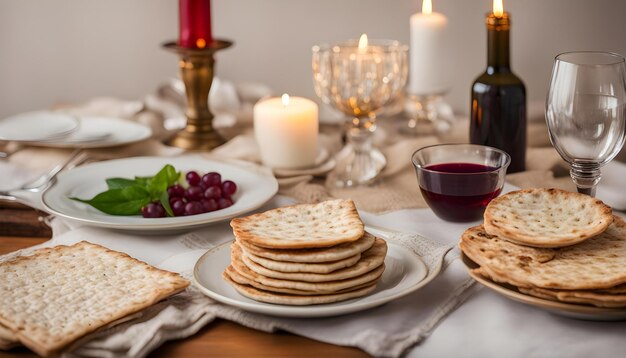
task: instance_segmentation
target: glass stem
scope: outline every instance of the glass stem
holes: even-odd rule
[[[373,145],[373,133],[376,128],[375,118],[366,116],[362,117],[353,117],[347,132],[347,141],[354,151],[354,158],[346,169],[348,176],[348,180],[355,183],[361,183],[369,180],[373,172],[377,172],[377,165],[372,157]]]
[[[376,128],[375,118],[365,117],[354,117],[347,132],[347,140],[353,147],[356,153],[368,153],[372,147],[372,135]]]
[[[578,192],[594,197],[596,192],[596,187],[601,178],[600,166],[598,163],[586,162],[576,162],[571,165],[570,174],[577,188]]]

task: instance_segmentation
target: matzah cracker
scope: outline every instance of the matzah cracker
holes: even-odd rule
[[[320,290],[313,291],[301,290],[268,286],[254,280],[248,278],[240,274],[233,266],[229,266],[223,273],[223,276],[226,275],[232,280],[243,285],[248,285],[261,290],[274,292],[307,296],[324,294],[343,293],[356,290],[376,284],[381,276],[376,277],[372,280],[359,285],[339,290],[322,291]]]
[[[13,332],[4,326],[0,324],[0,340],[7,341],[18,341],[17,338]]]
[[[313,291],[322,293],[329,293],[347,289],[378,279],[383,273],[385,268],[384,264],[375,268],[374,269],[359,276],[335,281],[317,282],[310,282],[279,279],[263,276],[251,270],[239,259],[232,255],[231,258],[231,266],[241,275],[249,279],[269,287],[292,289],[306,291]]]
[[[369,233],[365,232],[363,236],[357,241],[336,245],[331,247],[316,249],[317,248],[299,249],[272,249],[256,246],[241,240],[237,240],[238,244],[248,252],[252,253],[256,256],[278,261],[312,263],[318,263],[335,261],[340,260],[360,254],[370,248],[374,243],[375,237]]]
[[[606,289],[598,290],[598,292],[602,292],[612,294],[626,294],[626,284],[622,284],[611,288]]]
[[[373,285],[353,291],[342,293],[323,295],[306,296],[283,294],[260,290],[248,285],[242,285],[234,281],[229,277],[225,275],[224,278],[242,295],[257,301],[276,304],[289,305],[310,305],[332,303],[346,300],[364,296],[375,290],[376,285]]]
[[[19,341],[20,340],[8,340],[0,339],[0,350],[8,350],[21,345]]]
[[[250,260],[236,243],[231,247],[232,255],[231,261],[241,260],[249,269],[261,275],[268,277],[295,281],[318,282],[323,282],[341,280],[359,276],[366,273],[383,264],[387,250],[387,244],[383,239],[377,238],[373,246],[362,254],[360,259],[355,265],[324,274],[300,272],[283,272],[271,270],[255,263],[254,261]]]
[[[319,263],[309,263],[295,262],[277,261],[257,256],[247,251],[245,248],[241,247],[245,256],[254,262],[268,269],[275,271],[295,273],[300,272],[310,273],[325,274],[344,268],[350,267],[357,263],[361,257],[361,253],[354,256],[344,259],[336,261]]]
[[[602,307],[613,308],[626,307],[626,293],[622,292],[626,286],[622,284],[613,288],[601,290],[564,290],[548,289],[537,287],[516,287],[521,292],[533,296],[545,299],[569,303],[586,304]],[[504,278],[484,267],[480,267],[470,270],[474,273],[496,282],[512,284],[510,279]]]
[[[489,203],[484,214],[484,226],[487,233],[523,245],[552,248],[572,245],[583,241],[601,233],[610,225],[613,219],[611,208],[599,200],[583,194],[569,192],[557,189],[529,189],[516,191],[500,196]]]
[[[556,249],[534,248],[515,244],[486,233],[482,225],[466,230],[462,236],[460,246],[464,253],[482,267],[484,266],[499,277],[516,286],[530,288],[535,287],[570,290],[609,289],[626,282],[626,224],[620,217],[615,217],[613,223],[601,234],[576,245]]]
[[[37,250],[30,256],[24,256],[0,264],[0,318],[0,322],[12,331],[24,345],[43,356],[55,354],[75,340],[109,323],[145,308],[186,288],[189,282],[176,274],[154,268],[125,254],[107,249],[101,246],[85,242],[81,242],[71,246],[59,246]]]
[[[0,350],[7,350],[9,349],[20,345],[19,339],[16,336],[16,335],[7,328],[1,325],[0,326]]]
[[[364,233],[364,227],[354,204],[351,200],[333,200],[315,204],[298,205],[279,208],[242,218],[236,218],[231,221],[231,226],[237,239],[257,246],[278,249],[318,248],[332,246],[347,242],[353,242],[361,238]]]
[[[580,290],[554,290],[535,287],[533,288],[519,288],[520,292],[534,296],[568,303],[584,304],[588,304],[600,307],[615,308],[626,307],[626,295],[622,294],[609,294],[590,290],[586,291]]]

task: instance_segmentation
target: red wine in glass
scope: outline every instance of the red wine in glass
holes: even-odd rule
[[[424,167],[419,178],[419,184],[422,195],[426,202],[436,215],[445,220],[459,222],[475,221],[481,219],[487,204],[500,194],[498,168],[472,163],[443,163],[430,165]]]

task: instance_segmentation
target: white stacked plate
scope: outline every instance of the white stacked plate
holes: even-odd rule
[[[110,117],[85,116],[79,118],[79,126],[75,131],[70,133],[66,136],[49,140],[44,140],[28,143],[28,144],[37,146],[63,148],[96,148],[120,146],[137,142],[150,138],[152,134],[152,130],[145,125],[128,120]]]
[[[75,131],[79,128],[79,120],[72,116],[61,113],[46,111],[38,111],[24,113],[4,118],[0,120],[0,140],[5,141],[28,142],[55,140],[66,136]]]
[[[151,137],[152,132],[149,127],[135,122],[118,118],[95,116],[85,116],[77,117],[60,112],[48,111],[27,112],[0,120],[0,140],[20,142],[29,145],[45,147],[68,148],[95,148],[119,146],[134,143]]]

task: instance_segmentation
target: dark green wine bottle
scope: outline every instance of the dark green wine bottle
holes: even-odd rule
[[[478,77],[472,85],[470,129],[470,143],[484,145],[498,148],[508,153],[511,158],[511,163],[508,169],[509,173],[524,171],[525,167],[527,122],[526,117],[526,92],[524,82],[511,71],[509,56],[510,17],[506,11],[502,16],[488,15],[486,21],[488,36],[488,63],[486,71]]]

